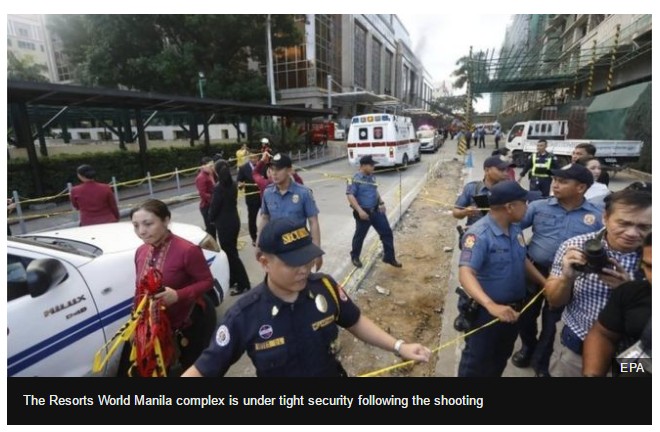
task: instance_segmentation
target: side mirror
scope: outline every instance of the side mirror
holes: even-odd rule
[[[26,270],[27,274],[27,283],[28,291],[32,297],[37,297],[42,295],[52,287],[56,286],[66,278],[68,274],[64,266],[59,260],[49,258],[45,259],[37,259],[30,262]]]

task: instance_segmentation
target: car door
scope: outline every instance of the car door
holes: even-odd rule
[[[84,279],[76,267],[64,258],[28,249],[14,248],[10,246],[8,250],[7,350],[8,360],[8,376],[82,376],[90,373],[95,352],[105,343],[94,299]],[[27,267],[34,259],[53,258],[58,260],[66,269],[66,277],[60,283],[50,287],[44,294],[32,298],[27,289]]]

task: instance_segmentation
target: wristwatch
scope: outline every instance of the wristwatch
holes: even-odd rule
[[[395,342],[394,347],[394,351],[397,356],[400,356],[400,351],[401,347],[405,342],[404,340],[400,339],[399,339]]]

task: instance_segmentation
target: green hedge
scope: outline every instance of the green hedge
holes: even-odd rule
[[[44,193],[38,195],[28,160],[19,158],[9,160],[7,165],[8,181],[7,197],[11,197],[14,190],[18,191],[20,196],[26,198],[35,198],[53,196],[65,190],[68,182],[75,185],[79,182],[76,175],[76,168],[82,164],[90,164],[96,169],[98,182],[111,182],[113,175],[119,183],[143,178],[143,170],[141,165],[139,152],[117,151],[108,153],[98,153],[66,154],[40,158],[38,167],[43,183]],[[154,176],[171,172],[176,168],[182,170],[199,166],[202,156],[212,156],[217,153],[223,152],[226,158],[231,159],[235,157],[235,153],[242,143],[212,144],[209,148],[199,144],[193,147],[176,147],[153,149],[147,151],[146,164],[144,171]]]

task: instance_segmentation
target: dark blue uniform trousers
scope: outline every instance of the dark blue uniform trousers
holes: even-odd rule
[[[520,338],[523,345],[531,353],[531,366],[536,371],[548,371],[550,359],[553,352],[555,338],[557,331],[557,323],[560,319],[564,308],[551,308],[542,295],[519,317],[519,326]],[[540,313],[541,315],[541,331],[537,339],[537,320]]]
[[[518,335],[518,323],[506,323],[499,321],[494,324],[479,330],[466,338],[466,344],[463,350],[458,370],[458,377],[497,377],[501,376],[513,351],[515,341]],[[480,307],[475,322],[475,329],[491,321],[495,318],[487,312],[485,308]]]
[[[352,244],[351,258],[359,258],[362,250],[364,240],[370,227],[373,226],[376,231],[379,235],[383,246],[383,260],[388,261],[392,261],[395,259],[393,238],[393,233],[385,213],[381,212],[377,208],[372,210],[365,209],[369,215],[369,220],[361,220],[359,216],[354,210],[353,214],[356,224],[356,229],[353,237]]]
[[[552,177],[535,177],[533,176],[530,181],[530,190],[541,191],[543,197],[548,197],[550,194],[550,190],[552,182]]]

